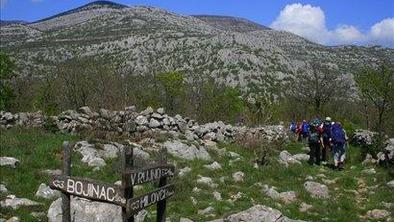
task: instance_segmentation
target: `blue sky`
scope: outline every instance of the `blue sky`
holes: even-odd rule
[[[301,0],[297,1],[281,0],[117,0],[116,2],[128,5],[148,5],[163,8],[173,12],[189,15],[194,14],[205,14],[226,15],[242,17],[276,29],[289,31],[319,43],[330,45],[341,44],[358,44],[362,45],[377,44],[394,47],[394,0]],[[16,20],[35,21],[85,4],[92,1],[74,0],[1,0],[1,20]]]

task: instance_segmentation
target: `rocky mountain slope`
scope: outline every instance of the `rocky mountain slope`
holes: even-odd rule
[[[57,63],[73,58],[91,57],[98,58],[113,65],[120,71],[127,74],[144,75],[167,71],[181,70],[188,74],[199,74],[204,77],[211,76],[217,81],[232,86],[239,86],[244,89],[251,89],[257,85],[268,89],[280,83],[283,78],[293,73],[312,59],[332,63],[345,73],[351,73],[357,66],[375,63],[382,59],[394,62],[394,50],[389,48],[348,46],[328,47],[313,43],[291,33],[273,30],[245,19],[221,16],[189,16],[175,14],[162,9],[142,6],[130,7],[106,1],[99,1],[32,23],[12,23],[2,22],[0,34],[1,40],[0,49],[16,57],[23,73],[37,75],[48,69],[55,67]]]

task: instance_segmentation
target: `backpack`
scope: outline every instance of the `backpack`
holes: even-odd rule
[[[332,135],[331,128],[331,124],[329,123],[324,123],[323,128],[323,137],[324,141],[328,141],[332,136],[331,133]]]
[[[309,130],[309,124],[307,123],[303,123],[302,126],[302,133],[304,134],[308,134]]]
[[[310,129],[309,139],[309,143],[319,143],[319,132],[317,128],[319,126],[312,126]]]
[[[295,123],[292,123],[290,127],[290,129],[294,134],[296,132],[296,128],[297,128]]]
[[[335,143],[344,144],[345,142],[345,135],[344,131],[340,125],[338,124],[334,124],[332,127],[331,132],[332,130],[332,139],[334,142]]]

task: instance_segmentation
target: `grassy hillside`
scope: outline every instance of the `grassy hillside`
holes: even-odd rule
[[[394,179],[394,170],[377,167],[375,175],[367,175],[360,172],[366,168],[361,165],[359,148],[350,146],[345,171],[341,172],[322,166],[311,166],[305,163],[301,165],[290,165],[287,169],[276,161],[279,151],[274,151],[270,158],[269,164],[258,169],[253,167],[254,151],[232,144],[219,144],[219,146],[242,155],[241,161],[233,162],[230,157],[221,157],[214,153],[210,153],[214,160],[221,164],[222,169],[214,171],[207,169],[202,165],[212,163],[199,160],[192,161],[170,158],[170,162],[175,162],[177,170],[187,166],[193,169],[183,177],[176,177],[172,179],[176,186],[176,195],[169,200],[167,216],[173,221],[179,221],[179,217],[187,217],[195,221],[206,221],[244,210],[256,204],[263,204],[277,209],[290,218],[312,221],[366,221],[359,217],[365,215],[368,210],[376,209],[384,209],[382,202],[394,203],[394,192],[385,184],[389,181]],[[37,210],[46,212],[51,202],[34,196],[40,183],[48,183],[50,178],[39,172],[46,169],[61,169],[61,145],[64,140],[77,141],[81,139],[75,136],[55,134],[39,129],[26,129],[14,128],[6,131],[1,131],[0,141],[1,147],[0,156],[11,156],[21,160],[20,165],[15,169],[1,167],[1,183],[5,184],[10,193],[40,202],[44,204],[40,209],[23,209],[17,210],[1,209],[1,217],[6,218],[13,216],[19,216],[24,221],[35,221],[35,217],[29,216],[32,210]],[[72,175],[89,177],[109,182],[114,182],[120,179],[120,175],[116,173],[118,164],[116,160],[107,163],[106,167],[99,171],[94,171],[81,162],[79,154],[73,154],[73,160]],[[314,199],[305,191],[303,184],[308,176],[315,177],[314,181],[321,183],[331,180],[332,184],[328,184],[330,199]],[[297,192],[297,199],[294,203],[288,204],[272,199],[263,193],[259,183],[277,187],[278,192],[293,191]],[[197,184],[198,175],[212,178],[219,186],[215,188]],[[303,144],[291,143],[284,148],[293,154],[302,153]],[[245,173],[244,182],[235,183],[231,175],[239,170]],[[210,206],[214,208],[213,215],[205,216],[197,212]],[[302,202],[312,205],[312,209],[304,213],[300,212],[299,207]],[[148,221],[155,221],[155,207],[150,207]],[[215,190],[221,194],[223,200],[217,201],[212,197]],[[233,202],[227,201],[240,192],[242,197]],[[152,189],[152,185],[146,185],[137,195]],[[198,193],[192,191],[195,186],[201,189]],[[192,203],[191,196],[197,200],[196,205]],[[5,198],[5,194],[1,194],[1,199]]]

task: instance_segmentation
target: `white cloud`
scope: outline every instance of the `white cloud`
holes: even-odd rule
[[[332,41],[334,41],[339,44],[358,44],[364,41],[365,37],[364,36],[356,27],[347,25],[340,25],[335,29],[333,33],[331,33],[331,37]]]
[[[394,18],[387,18],[373,25],[368,33],[361,33],[355,26],[347,25],[340,25],[334,30],[329,30],[326,26],[325,13],[321,8],[309,5],[303,5],[299,3],[286,5],[277,18],[272,22],[271,26],[273,29],[289,31],[310,40],[321,44],[330,45],[346,44],[371,45],[381,45],[394,48]]]
[[[369,41],[378,43],[386,45],[391,45],[391,47],[394,47],[394,18],[387,18],[377,23],[371,27],[370,35],[370,39]]]
[[[279,30],[283,30],[291,32],[304,37],[310,40],[320,43],[326,43],[328,36],[328,32],[325,26],[325,16],[323,12],[320,7],[314,7],[310,5],[303,5],[299,3],[288,5],[280,12],[280,15],[276,19],[271,25],[272,28]]]

